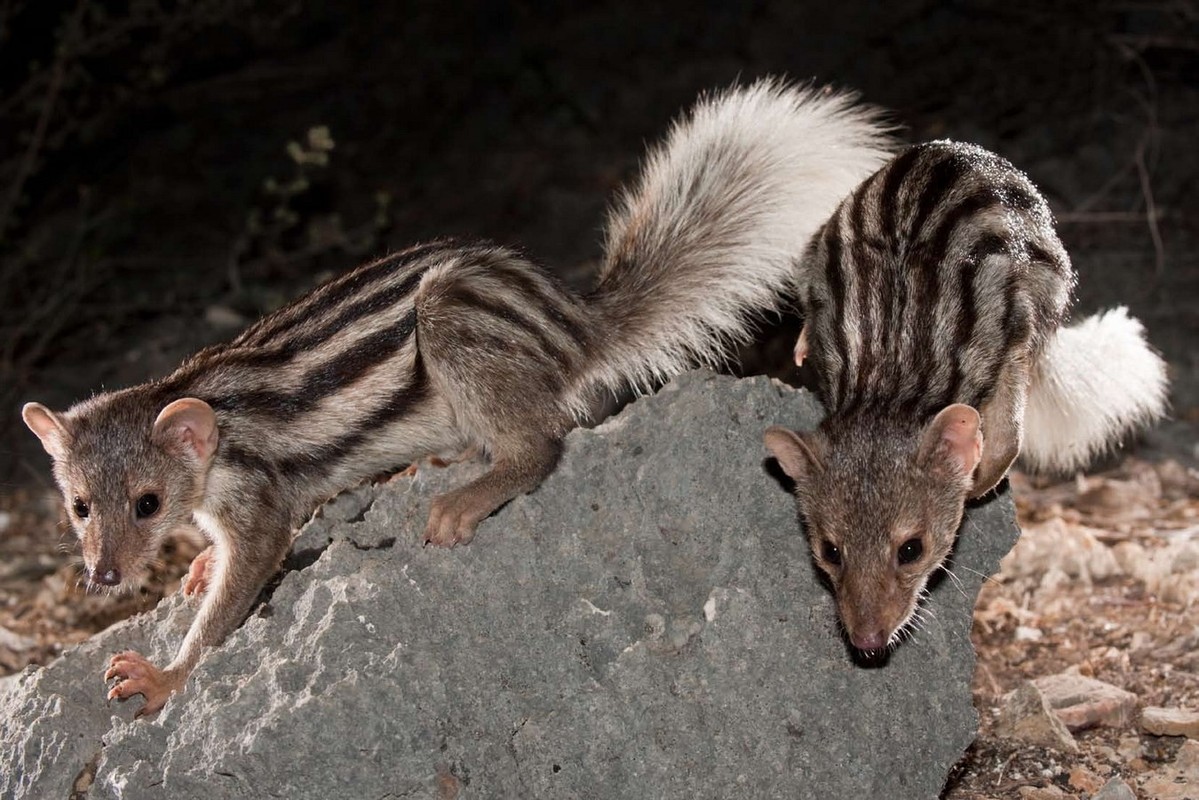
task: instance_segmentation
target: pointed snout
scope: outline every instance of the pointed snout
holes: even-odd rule
[[[838,609],[843,627],[851,645],[866,654],[878,653],[885,650],[895,631],[903,625],[909,610],[909,595],[887,572],[880,570],[869,572],[848,569],[844,574],[845,579],[839,588],[837,599]]]
[[[886,632],[881,629],[875,629],[864,631],[856,631],[850,637],[852,645],[857,649],[866,652],[878,651],[885,648],[888,640],[888,636]]]

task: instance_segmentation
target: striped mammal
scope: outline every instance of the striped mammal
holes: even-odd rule
[[[195,563],[184,591],[204,593],[200,610],[173,662],[161,670],[135,652],[120,653],[109,663],[110,697],[145,696],[142,713],[153,713],[181,686],[205,647],[219,644],[238,625],[289,547],[292,531],[323,501],[358,482],[423,457],[477,448],[490,457],[489,473],[432,501],[425,539],[443,547],[470,541],[479,522],[506,501],[537,486],[554,465],[564,436],[604,392],[651,385],[694,363],[718,363],[732,344],[747,337],[754,316],[773,308],[794,279],[791,261],[845,194],[886,159],[891,144],[884,125],[845,95],[764,82],[703,99],[650,154],[635,186],[618,203],[609,222],[605,257],[596,289],[580,298],[514,251],[486,244],[428,243],[355,269],[261,320],[229,343],[205,349],[162,380],[93,397],[60,414],[35,403],[25,406],[24,419],[49,451],[92,584],[126,588],[167,532],[194,523],[213,544]]]
[[[1136,427],[1163,414],[1166,392],[1165,365],[1144,340],[1141,325],[1119,309],[1062,327],[1076,276],[1054,228],[1048,206],[1027,177],[1004,159],[973,145],[936,141],[909,148],[865,181],[842,203],[811,244],[799,267],[804,326],[796,347],[796,362],[811,361],[827,416],[816,431],[798,433],[776,426],[765,432],[765,445],[792,479],[815,559],[834,584],[840,620],[852,645],[871,653],[895,644],[914,617],[926,582],[951,551],[966,502],[995,488],[1019,453],[1033,469],[1074,469]]]

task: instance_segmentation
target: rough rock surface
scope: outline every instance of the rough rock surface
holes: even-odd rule
[[[1184,736],[1194,739],[1199,739],[1199,712],[1177,708],[1147,707],[1142,710],[1141,721],[1141,728],[1148,733],[1156,735],[1169,736]]]
[[[1126,783],[1118,778],[1112,778],[1095,794],[1092,800],[1136,800],[1136,795]]]
[[[1034,682],[1045,698],[1049,706],[1070,731],[1075,732],[1098,726],[1104,726],[1123,729],[1131,725],[1137,716],[1138,698],[1136,694],[1108,683],[1081,675],[1074,667],[1065,672],[1037,678]]]
[[[469,464],[358,490],[336,500],[300,534],[287,572],[270,597],[225,644],[207,654],[183,690],[154,720],[131,721],[137,703],[106,705],[100,675],[108,654],[130,646],[164,662],[175,648],[193,612],[178,598],[101,634],[45,668],[28,670],[0,685],[0,796],[65,796],[75,787],[94,797],[395,797],[450,798],[934,797],[976,730],[969,684],[974,662],[968,627],[981,576],[992,572],[1017,535],[1008,496],[971,509],[961,534],[953,576],[932,588],[930,621],[878,668],[855,666],[838,634],[831,598],[814,573],[788,494],[767,471],[760,435],[770,423],[813,426],[820,412],[811,397],[761,379],[742,381],[693,372],[593,431],[574,432],[559,469],[533,494],[518,499],[482,525],[473,545],[447,552],[419,546],[429,494],[465,478]]]
[[[996,728],[996,734],[1006,738],[1013,738],[1030,744],[1071,753],[1079,752],[1078,744],[1062,721],[1053,711],[1047,699],[1035,682],[1027,681],[1022,684],[1008,696]]]

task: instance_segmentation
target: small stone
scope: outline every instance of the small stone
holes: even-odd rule
[[[1103,786],[1104,782],[1102,778],[1094,772],[1082,766],[1078,766],[1070,771],[1069,780],[1069,785],[1073,788],[1085,792],[1089,794],[1093,794]]]
[[[1176,768],[1196,773],[1199,778],[1199,742],[1192,740],[1187,740],[1180,748],[1176,755],[1174,764]]]
[[[1113,778],[1100,788],[1098,792],[1093,795],[1092,800],[1137,800],[1136,796],[1130,787],[1123,781],[1118,778]]]
[[[1147,733],[1164,736],[1185,736],[1191,739],[1199,739],[1199,712],[1177,708],[1147,707],[1142,710],[1141,721],[1141,728]]]
[[[1074,753],[1080,752],[1078,745],[1066,727],[1051,709],[1046,699],[1034,682],[1025,682],[1008,696],[996,728],[997,735],[1056,750]]]
[[[1129,762],[1142,757],[1143,753],[1140,737],[1136,735],[1122,736],[1119,740],[1116,751],[1122,760]]]
[[[19,653],[27,651],[36,646],[37,640],[31,637],[22,635],[12,631],[3,626],[0,626],[0,646]]]
[[[1153,466],[1156,472],[1163,491],[1170,499],[1181,499],[1186,497],[1189,492],[1193,492],[1199,489],[1199,472],[1188,468],[1174,459],[1168,459]]]
[[[1075,672],[1068,671],[1060,674],[1038,678],[1034,682],[1045,698],[1049,705],[1070,731],[1077,731],[1099,726],[1127,729],[1135,717],[1138,700],[1137,695],[1105,682],[1081,676]]]
[[[1019,642],[1030,641],[1038,641],[1042,639],[1044,634],[1041,629],[1034,627],[1021,625],[1016,628],[1014,636],[1015,641]]]
[[[1053,785],[1044,787],[1020,787],[1018,791],[1021,800],[1063,800],[1076,797],[1073,795],[1067,795],[1064,791]]]

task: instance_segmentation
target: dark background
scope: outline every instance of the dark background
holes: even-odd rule
[[[949,137],[979,142],[1023,167],[1047,195],[1080,275],[1079,311],[1122,302],[1132,307],[1173,365],[1175,422],[1156,434],[1155,444],[1193,458],[1199,315],[1199,198],[1199,8],[1194,2],[815,2],[539,4],[199,0],[191,2],[0,0],[0,477],[8,485],[50,482],[47,461],[19,420],[20,403],[35,398],[55,406],[167,372],[188,352],[217,339],[337,270],[423,239],[443,236],[486,237],[518,245],[577,285],[586,283],[599,250],[605,207],[645,149],[700,92],[769,74],[857,88],[868,101],[890,109],[910,140]],[[322,147],[321,126],[335,143],[331,151]]]

